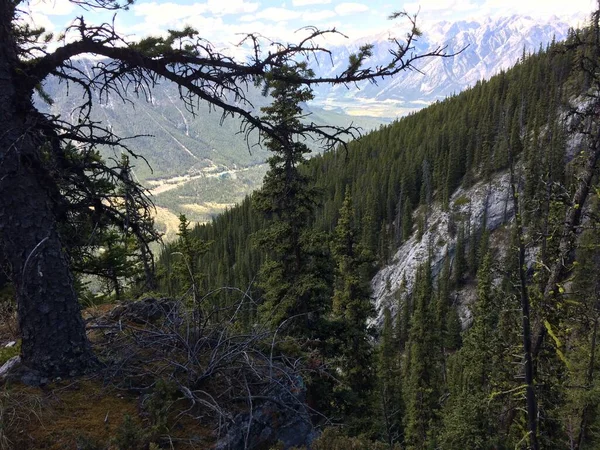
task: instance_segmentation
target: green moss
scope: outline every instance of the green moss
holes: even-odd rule
[[[454,207],[457,208],[458,208],[467,204],[471,201],[468,197],[463,195],[463,196],[460,197],[456,199],[456,200],[454,203]]]
[[[7,362],[11,358],[20,354],[21,345],[21,341],[19,340],[14,346],[10,347],[6,347],[0,348],[0,365],[2,365]]]

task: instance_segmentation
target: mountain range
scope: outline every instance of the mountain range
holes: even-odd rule
[[[153,88],[151,97],[130,97],[125,101],[112,97],[97,99],[93,117],[121,136],[142,135],[129,143],[132,150],[146,160],[148,164],[139,159],[135,163],[135,175],[152,191],[157,207],[157,222],[172,238],[176,230],[178,214],[185,213],[193,222],[203,222],[244,198],[248,193],[260,186],[266,169],[267,150],[255,145],[256,135],[247,144],[240,132],[240,121],[233,119],[222,121],[220,113],[201,104],[195,115],[186,110],[175,87],[166,82]],[[356,86],[317,86],[315,92],[315,100],[304,108],[316,123],[335,125],[355,124],[367,131],[467,88],[516,63],[524,53],[534,52],[552,41],[565,39],[569,29],[569,22],[555,17],[543,22],[528,17],[513,16],[479,21],[441,22],[424,27],[414,49],[415,53],[423,53],[439,46],[445,47],[447,53],[457,55],[447,58],[433,58],[416,62],[416,69],[373,84],[360,83]],[[385,64],[391,47],[390,37],[400,37],[397,30],[388,30],[375,36],[367,36],[344,45],[331,48],[331,59],[320,57],[314,62],[317,75],[329,76],[344,70],[352,53],[366,43],[373,43],[373,52],[366,64],[375,65]],[[82,98],[76,88],[49,79],[43,87],[55,103],[45,111],[65,117],[72,115]],[[268,97],[262,96],[259,89],[251,88],[248,97],[257,110],[268,103]],[[90,72],[93,61],[80,60],[80,70]],[[112,156],[108,149],[105,156]]]
[[[512,66],[525,54],[534,52],[554,40],[560,41],[566,38],[569,29],[574,21],[553,17],[543,21],[526,16],[514,16],[455,22],[443,21],[422,27],[422,34],[413,46],[416,54],[428,52],[438,47],[444,47],[447,54],[456,54],[452,57],[423,59],[415,63],[415,70],[404,72],[393,78],[382,80],[374,84],[366,82],[358,83],[358,89],[348,89],[344,86],[328,87],[318,87],[316,104],[328,108],[336,108],[351,114],[365,114],[396,117],[418,109],[462,91],[476,83]],[[344,69],[347,65],[349,56],[366,43],[373,43],[372,55],[364,65],[385,65],[389,59],[389,50],[393,47],[390,38],[403,39],[398,30],[388,30],[374,36],[369,36],[332,49],[331,61],[322,56],[313,67],[317,73],[327,76]]]

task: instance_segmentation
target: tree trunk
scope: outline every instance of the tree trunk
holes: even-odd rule
[[[515,224],[518,240],[519,286],[521,308],[522,312],[522,336],[526,391],[526,406],[529,449],[534,450],[539,450],[539,445],[537,432],[538,418],[538,407],[535,392],[535,383],[533,366],[532,347],[532,340],[530,318],[530,303],[528,287],[526,275],[526,265],[524,235],[519,204],[519,194],[517,188],[514,172],[514,163],[512,154],[512,150],[509,146],[508,157],[509,155],[509,168],[511,189],[515,218]]]
[[[22,92],[18,89],[19,77],[15,69],[17,62],[15,37],[11,28],[14,12],[14,1],[0,0],[0,109],[0,241],[11,268],[12,280],[15,285],[19,323],[22,336],[22,355],[23,363],[47,376],[74,375],[84,371],[96,362],[87,338],[67,259],[62,248],[49,187],[43,182],[45,173],[40,149],[44,141],[42,133],[36,130],[36,116],[31,99],[31,92]]]
[[[535,394],[535,385],[531,344],[530,307],[529,295],[526,276],[526,271],[525,246],[523,238],[523,232],[516,188],[514,179],[512,162],[510,167],[512,192],[516,222],[515,226],[518,234],[518,240],[519,282],[520,300],[522,311],[522,333],[524,362],[526,391],[526,403],[527,419],[529,435],[529,447],[533,450],[538,450],[539,446],[537,434],[537,402]]]

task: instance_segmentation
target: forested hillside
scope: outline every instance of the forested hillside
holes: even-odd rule
[[[382,262],[388,260],[392,251],[423,221],[423,214],[415,213],[419,206],[426,206],[435,200],[448,207],[449,197],[461,183],[466,186],[508,167],[511,147],[530,179],[535,180],[550,167],[564,176],[565,165],[556,162],[565,160],[567,148],[562,123],[564,101],[580,87],[574,77],[572,55],[559,45],[528,57],[513,68],[458,95],[413,114],[334,151],[313,157],[302,170],[313,179],[319,191],[317,200],[319,204],[312,225],[315,230],[330,232],[334,229],[346,190],[352,195],[356,217],[362,225],[362,234]],[[251,199],[247,198],[241,205],[216,218],[212,223],[198,228],[193,232],[203,241],[214,241],[201,264],[207,289],[225,285],[248,286],[260,262],[260,251],[251,245],[251,235],[264,225],[264,217],[252,210]],[[531,188],[526,195],[539,194],[539,189]],[[550,125],[554,132],[547,132]]]
[[[247,194],[260,186],[265,172],[266,150],[258,144],[258,133],[253,133],[246,137],[241,130],[241,121],[234,117],[223,118],[219,112],[207,105],[201,105],[193,112],[180,102],[177,86],[164,82],[156,85],[152,91],[139,92],[134,96],[122,97],[116,92],[103,92],[97,87],[93,90],[99,106],[92,111],[93,120],[106,125],[118,136],[137,138],[128,140],[128,146],[139,158],[131,160],[132,171],[136,179],[152,192],[154,202],[159,208],[155,218],[160,231],[166,233],[165,240],[174,239],[178,215],[184,213],[194,222],[205,222],[228,207],[242,200]],[[82,89],[74,83],[69,83],[52,76],[44,82],[44,91],[52,104],[45,104],[40,97],[37,102],[44,111],[63,118],[74,117],[85,103]],[[365,130],[377,128],[381,123],[389,123],[390,119],[348,115],[314,106],[303,105],[308,121],[335,126],[346,126],[352,124]],[[248,86],[246,95],[256,111],[270,102],[255,86]],[[82,59],[77,61],[72,69],[93,77],[95,60]],[[103,158],[119,160],[123,150],[104,146],[101,151]]]
[[[214,313],[241,300],[244,328],[270,320],[279,332],[308,341],[290,354],[321,358],[338,375],[335,382],[317,377],[308,382],[318,399],[312,406],[344,426],[345,433],[408,449],[545,448],[595,448],[599,445],[597,332],[600,313],[597,300],[597,188],[589,188],[596,183],[598,56],[592,31],[572,31],[566,41],[523,57],[516,66],[464,92],[393,123],[333,151],[315,157],[294,168],[308,148],[284,154],[275,141],[269,148],[273,152],[264,188],[207,224],[192,230],[182,221],[179,241],[163,251],[159,264],[162,288],[171,295],[182,295],[190,289],[204,293],[203,306]],[[434,274],[429,260],[423,260],[411,289],[398,289],[394,298],[398,303],[381,311],[383,328],[366,328],[375,314],[369,301],[371,278],[379,266],[390,263],[397,247],[410,238],[419,240],[433,225],[429,220],[432,209],[451,212],[470,202],[469,196],[451,197],[456,190],[492,180],[503,172],[510,182],[512,212],[509,222],[491,234],[486,226],[471,228],[460,213],[454,214],[445,234],[456,243]],[[476,294],[467,306],[472,318],[460,324],[456,294],[470,285]],[[279,85],[280,94],[302,99],[303,92],[289,92]],[[364,440],[361,448],[376,448]]]
[[[243,36],[251,56],[240,59],[223,54],[191,26],[133,40],[115,30],[117,15],[130,9],[131,0],[67,0],[84,11],[59,36],[32,25],[23,1],[0,0],[0,289],[0,385],[0,448],[157,449],[446,449],[594,449],[600,447],[600,380],[598,376],[600,183],[600,1],[587,26],[533,54],[524,51],[516,66],[463,92],[348,143],[356,128],[324,125],[305,116],[318,88],[385,82],[424,63],[457,57],[441,44],[422,50],[417,16],[401,11],[390,13],[405,29],[375,61],[376,43],[359,44],[328,76],[315,73],[310,62],[331,54],[321,42],[336,29],[302,28],[291,43],[274,42],[257,33]],[[254,155],[244,155],[244,167],[234,166],[235,149],[225,148],[212,160],[213,145],[234,142],[232,126],[204,135],[192,127],[190,114],[207,106],[240,119],[244,137],[260,136],[266,158],[262,188],[205,224],[197,227],[182,213],[171,227],[177,236],[155,259],[151,250],[160,240],[150,199],[139,179],[151,175],[139,170],[127,135],[161,130],[158,140],[172,152],[144,151],[167,164],[154,182],[165,198],[179,205],[177,212],[193,211],[199,196],[218,211],[241,185],[256,183],[260,170]],[[81,94],[81,106],[50,113],[59,79]],[[150,101],[133,114],[117,114],[113,101],[139,95]],[[114,13],[112,21],[96,25],[85,8]]]

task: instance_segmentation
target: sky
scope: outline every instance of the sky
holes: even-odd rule
[[[256,32],[271,38],[289,42],[297,41],[302,27],[313,25],[322,29],[335,28],[352,39],[378,34],[400,24],[395,25],[386,18],[393,12],[404,10],[410,13],[419,12],[419,27],[425,30],[428,23],[444,20],[453,21],[463,19],[515,14],[522,14],[545,19],[553,15],[569,20],[575,25],[592,11],[597,0],[413,0],[403,1],[381,0],[159,0],[137,0],[128,11],[120,11],[114,19],[116,29],[132,41],[148,35],[162,35],[169,29],[178,29],[188,24],[199,30],[202,36],[212,42],[227,45],[237,43],[245,33]],[[25,8],[29,10],[29,20],[49,31],[60,32],[78,16],[83,15],[88,23],[100,23],[113,20],[112,13],[99,14],[92,11],[86,11],[66,0],[29,0]]]

